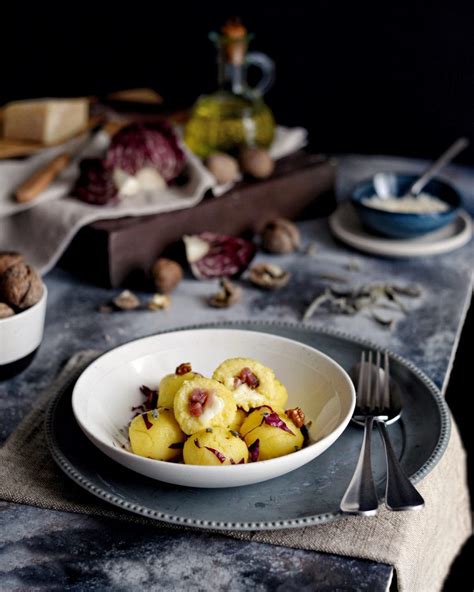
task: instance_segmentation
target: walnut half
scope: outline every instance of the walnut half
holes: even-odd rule
[[[305,415],[304,413],[300,407],[295,407],[297,408],[285,410],[285,413],[290,420],[294,423],[297,428],[301,428],[304,424],[305,420]]]
[[[210,306],[217,308],[227,308],[238,302],[241,296],[241,289],[233,284],[230,280],[225,278],[220,281],[220,290],[215,294],[211,296],[208,302]]]
[[[275,290],[283,287],[288,284],[290,277],[290,273],[284,270],[277,265],[266,263],[260,263],[253,265],[249,272],[249,278],[251,282],[260,287],[266,289]]]

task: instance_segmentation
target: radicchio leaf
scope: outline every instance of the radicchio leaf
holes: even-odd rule
[[[124,127],[114,135],[105,159],[106,166],[110,169],[118,168],[133,176],[142,168],[149,167],[155,168],[168,183],[180,175],[185,165],[185,156],[178,143],[177,137],[172,128],[167,122],[156,122],[152,123],[134,123]]]
[[[194,443],[197,448],[201,448],[201,446],[197,438],[195,440],[194,438]]]
[[[104,205],[114,201],[117,196],[117,190],[113,181],[111,170],[105,164],[104,160],[97,158],[88,158],[82,160],[80,164],[80,174],[72,191],[72,195],[84,202],[94,205]]]
[[[198,235],[184,237],[187,258],[194,276],[198,279],[227,278],[240,276],[248,267],[256,252],[256,246],[251,242],[245,239],[209,232],[205,232]],[[195,249],[193,242],[199,244],[199,249]]]
[[[153,427],[153,423],[148,419],[148,413],[146,413],[142,415],[147,431],[148,430]]]
[[[145,401],[143,404],[144,410],[152,410],[156,408],[158,404],[158,389],[152,389],[146,386],[147,385],[142,385],[140,388],[141,393],[145,396]]]
[[[215,455],[221,463],[224,463],[226,459],[226,458],[222,453],[215,449],[210,447],[205,446],[205,448]]]
[[[272,427],[280,428],[284,431],[294,435],[294,434],[288,427],[285,422],[281,419],[277,413],[274,412],[263,417],[263,422]]]
[[[248,447],[249,451],[249,457],[251,462],[255,462],[258,461],[259,453],[259,447],[260,443],[259,439],[257,439]]]

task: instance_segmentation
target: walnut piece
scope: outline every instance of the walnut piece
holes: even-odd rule
[[[43,293],[43,285],[41,279],[33,268],[21,261],[8,267],[0,277],[0,298],[10,306],[23,310],[32,306],[39,301]]]
[[[210,306],[218,308],[227,308],[233,305],[240,300],[241,294],[241,289],[233,284],[229,279],[225,278],[220,281],[220,288],[221,288],[218,292],[211,296],[208,302]]]
[[[297,408],[285,410],[285,413],[290,420],[294,423],[297,428],[301,428],[304,424],[305,420],[305,415],[304,413],[300,407],[295,407]]]
[[[183,375],[192,372],[192,368],[191,363],[182,363],[176,368],[175,373],[177,375]]]
[[[23,256],[19,253],[15,252],[0,252],[0,276],[10,267],[15,264],[20,262],[24,262]]]
[[[163,310],[169,308],[171,303],[171,299],[169,295],[162,294],[156,293],[152,298],[147,304],[147,308],[150,310]]]
[[[183,270],[180,264],[168,258],[160,258],[155,261],[151,272],[154,282],[156,291],[165,294],[170,292],[180,283],[183,278]]]
[[[136,295],[132,293],[132,292],[128,290],[124,290],[115,298],[112,301],[115,307],[121,310],[132,310],[137,308],[140,306],[140,302]]]
[[[262,233],[262,245],[265,250],[272,253],[281,254],[287,254],[299,249],[301,242],[300,234],[298,228],[289,220],[282,218],[278,218],[267,223]]]
[[[13,309],[8,305],[6,303],[0,302],[0,319],[4,319],[13,316],[15,313]]]
[[[290,273],[284,270],[280,267],[276,265],[267,263],[260,263],[253,265],[249,272],[249,278],[251,282],[260,287],[266,289],[275,290],[283,287],[287,285],[291,276]]]

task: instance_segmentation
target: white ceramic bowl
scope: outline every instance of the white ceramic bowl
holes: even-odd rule
[[[33,306],[19,313],[4,319],[0,319],[0,375],[12,375],[26,367],[41,343],[43,335],[47,298],[47,289],[43,283],[43,293],[40,300]]]
[[[264,333],[230,329],[197,329],[167,333],[133,341],[108,352],[91,364],[81,375],[74,388],[72,399],[73,412],[81,428],[89,439],[105,454],[125,467],[152,478],[177,485],[212,488],[248,485],[276,477],[298,468],[320,455],[339,437],[349,422],[355,403],[355,390],[347,373],[332,359],[315,349],[295,341]],[[279,458],[242,465],[204,466],[187,465],[155,460],[138,456],[121,448],[123,433],[132,416],[131,407],[138,405],[144,400],[138,389],[143,384],[156,389],[161,378],[184,362],[191,362],[194,370],[208,376],[224,359],[233,357],[252,357],[272,368],[290,393],[288,407],[300,406],[311,421],[310,436],[315,442],[301,450]]]

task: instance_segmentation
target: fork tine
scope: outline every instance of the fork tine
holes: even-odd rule
[[[366,390],[365,397],[365,405],[370,409],[372,406],[372,368],[373,364],[372,357],[372,351],[368,352],[367,372]]]
[[[359,371],[357,391],[358,406],[362,407],[365,395],[364,387],[365,373],[365,351],[361,351],[361,358]]]
[[[376,408],[380,409],[383,407],[382,394],[382,390],[380,376],[381,362],[381,358],[380,351],[376,351],[376,364],[375,387],[375,391],[373,395],[372,402],[372,408]]]
[[[389,358],[388,354],[385,350],[384,357],[384,369],[385,377],[384,375],[383,396],[383,406],[388,409],[390,406],[390,377]]]

